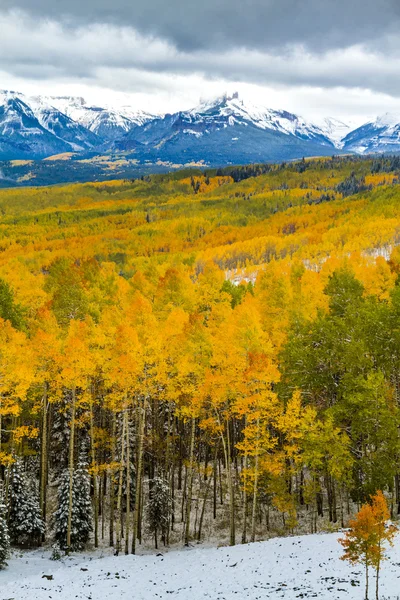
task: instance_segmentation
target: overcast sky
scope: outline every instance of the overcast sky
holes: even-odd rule
[[[387,112],[400,113],[400,0],[35,0],[0,0],[0,88],[37,94],[82,95],[92,104],[128,104],[153,112],[169,112],[194,106],[202,99],[236,91],[243,97],[272,108],[283,108],[316,120],[324,116],[332,116],[358,124],[373,116]]]

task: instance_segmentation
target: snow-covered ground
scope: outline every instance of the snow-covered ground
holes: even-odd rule
[[[249,600],[310,598],[361,600],[363,596],[363,575],[361,567],[352,567],[340,560],[341,548],[337,542],[338,534],[321,534],[300,537],[278,538],[269,541],[229,548],[193,548],[156,555],[134,556],[103,556],[99,553],[77,555],[55,562],[49,561],[49,550],[20,553],[9,560],[9,567],[0,573],[0,600],[74,600],[162,600],[166,599],[187,600]],[[389,559],[384,564],[381,579],[382,597],[394,600],[400,593],[400,539],[388,555]],[[53,580],[44,577],[53,575]]]

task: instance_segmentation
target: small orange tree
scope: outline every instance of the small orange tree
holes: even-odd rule
[[[368,600],[369,580],[369,566],[372,566],[376,571],[376,600],[378,600],[379,588],[379,580],[380,566],[385,557],[386,548],[385,543],[393,544],[393,539],[397,532],[397,527],[393,525],[386,525],[390,515],[387,504],[382,492],[378,491],[371,499],[371,504],[364,504],[354,519],[350,521],[350,528],[339,541],[345,549],[344,554],[340,559],[347,560],[353,564],[359,563],[364,564],[366,579],[365,599]]]
[[[379,578],[381,562],[385,559],[385,541],[391,546],[393,546],[393,540],[398,531],[397,526],[387,523],[390,517],[390,513],[388,508],[387,503],[382,491],[378,491],[372,498],[372,510],[374,517],[376,536],[376,546],[372,555],[372,564],[376,571],[376,600],[378,600],[379,594]]]

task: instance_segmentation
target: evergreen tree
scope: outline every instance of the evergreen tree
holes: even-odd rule
[[[154,534],[155,542],[155,548],[158,549],[158,532],[161,532],[162,539],[165,546],[166,535],[168,531],[170,520],[172,513],[172,499],[168,482],[158,476],[151,481],[151,485],[147,510],[148,526],[149,532]]]
[[[55,538],[62,550],[66,550],[67,546],[66,542],[67,536],[68,515],[69,505],[69,479],[70,475],[68,470],[66,468],[59,479],[58,496],[58,507],[54,515],[55,527]],[[73,511],[71,541],[76,539],[75,520]],[[73,496],[72,501],[72,506],[75,507],[75,491],[73,486],[72,493]]]
[[[92,529],[92,513],[90,497],[90,479],[85,462],[81,459],[73,476],[72,501],[72,517],[71,540],[71,546],[69,550],[75,551],[84,549],[89,539],[90,533]],[[69,500],[69,471],[65,470],[61,477],[58,496],[58,507],[54,517],[55,521],[55,537],[61,549],[67,550],[67,535]]]
[[[42,518],[38,500],[34,491],[30,489],[20,463],[16,462],[12,468],[9,521],[9,530],[12,543],[23,545],[39,545],[43,534],[45,530],[45,525]]]
[[[75,514],[77,533],[77,541],[79,549],[83,549],[89,539],[92,528],[92,508],[90,494],[90,477],[88,471],[88,466],[82,454],[74,475],[73,487],[75,490],[75,507],[73,507],[73,519]]]
[[[6,560],[9,554],[10,542],[8,528],[5,516],[6,512],[6,508],[2,503],[1,497],[0,500],[0,569],[4,568],[7,565]]]

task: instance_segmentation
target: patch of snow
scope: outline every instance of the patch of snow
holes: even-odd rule
[[[193,135],[198,138],[202,137],[202,132],[196,131],[192,129],[185,129],[184,128],[183,133]]]
[[[314,597],[323,600],[358,600],[364,595],[364,569],[360,566],[352,566],[340,559],[343,550],[338,542],[339,534],[317,534],[306,536],[276,538],[269,541],[231,547],[204,549],[198,547],[165,553],[162,549],[159,555],[107,557],[101,558],[99,552],[83,555],[78,554],[56,562],[49,561],[49,551],[28,551],[10,560],[8,569],[0,572],[0,600],[16,599],[21,600],[48,600],[53,597],[62,600],[132,600],[170,600],[258,600],[277,599],[292,600],[303,597]],[[381,596],[394,598],[399,592],[398,565],[400,561],[400,542],[388,552],[388,560],[383,563],[381,574]],[[52,576],[51,581],[42,575]]]

